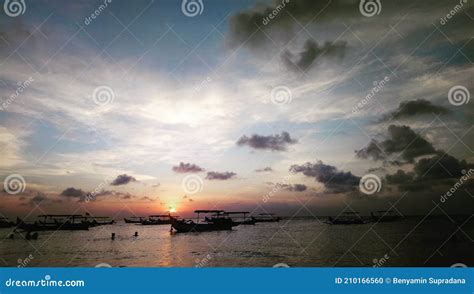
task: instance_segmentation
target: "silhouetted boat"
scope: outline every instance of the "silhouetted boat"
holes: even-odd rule
[[[131,217],[130,219],[124,218],[125,223],[135,223],[137,224],[142,222],[145,218],[143,217]]]
[[[232,224],[232,226],[245,225],[253,225],[257,222],[253,219],[249,219],[245,216],[250,213],[246,211],[230,211],[232,212],[223,211],[222,213],[216,214],[209,220],[212,221],[222,221],[223,218],[230,218],[231,215],[243,215],[242,219],[238,221],[234,220],[236,219],[231,218]]]
[[[81,215],[39,215],[38,217],[43,219],[32,223],[26,223],[17,217],[17,222],[16,227],[25,231],[31,232],[32,231],[44,231],[67,230],[88,230],[89,226],[90,226],[88,222],[84,221],[84,217]]]
[[[7,228],[15,226],[15,224],[8,219],[4,217],[0,217],[0,228]]]
[[[388,211],[379,211],[371,212],[371,220],[374,222],[391,222],[396,221],[402,219],[402,216],[399,215],[394,213],[394,212],[390,210]]]
[[[232,219],[224,216],[222,210],[196,210],[195,212],[198,216],[196,222],[189,220],[179,220],[173,217],[170,218],[172,223],[171,222],[172,229],[175,229],[177,233],[184,232],[204,232],[209,231],[228,230],[232,230]],[[203,223],[199,222],[201,213],[211,213],[215,215],[215,218],[212,220],[206,217],[205,218]]]
[[[326,223],[332,225],[342,225],[359,224],[363,224],[365,223],[361,216],[360,216],[358,212],[345,212],[343,215],[335,217],[336,218],[331,217],[330,216],[326,222]]]
[[[144,225],[162,225],[171,224],[172,222],[172,218],[177,218],[180,216],[171,216],[170,214],[167,214],[163,215],[150,215],[148,219],[142,221],[141,224]]]
[[[88,223],[89,225],[89,227],[94,227],[98,226],[115,224],[115,221],[110,219],[109,217],[96,217],[88,215],[87,215],[83,217],[83,221]]]
[[[251,217],[252,220],[257,223],[260,222],[278,222],[282,219],[280,217],[276,217],[273,213],[262,213],[255,217]]]

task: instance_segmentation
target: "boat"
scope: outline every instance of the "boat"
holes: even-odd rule
[[[172,216],[169,214],[165,214],[163,215],[151,215],[147,218],[149,219],[142,220],[141,224],[144,225],[162,225],[171,224],[172,222],[172,218],[177,218],[180,216]]]
[[[124,218],[125,223],[133,223],[138,224],[142,223],[142,221],[146,218],[142,217],[131,217],[130,219]]]
[[[371,212],[371,216],[370,217],[373,222],[391,222],[399,220],[403,217],[395,213],[391,210],[387,210],[389,211],[379,211]]]
[[[331,225],[341,225],[360,224],[364,224],[365,222],[358,212],[345,212],[344,214],[333,218],[334,217],[329,217],[327,221],[324,222]]]
[[[88,215],[87,215],[83,217],[83,221],[87,222],[89,225],[89,227],[94,227],[98,226],[115,224],[115,221],[110,219],[109,217],[96,217]]]
[[[257,223],[260,222],[278,222],[282,219],[280,217],[276,217],[273,213],[262,213],[255,217],[251,217],[252,220]]]
[[[13,222],[9,221],[9,219],[5,217],[0,217],[0,228],[9,228],[15,226],[15,224]]]
[[[241,219],[242,220],[236,221],[235,219],[231,219],[232,223],[232,226],[245,225],[255,225],[256,221],[253,219],[249,218],[248,219],[246,215],[250,213],[247,211],[235,211],[227,212],[229,211],[225,211],[221,213],[224,216],[219,218],[219,215],[214,215],[211,221],[217,220],[218,221],[223,218],[230,218],[230,215],[243,215]]]
[[[30,232],[33,231],[45,231],[68,230],[88,230],[90,226],[89,222],[84,221],[84,216],[80,215],[53,215],[50,214],[46,215],[39,215],[40,220],[36,221],[33,223],[25,223],[22,219],[17,218],[17,222],[16,227],[19,229]]]
[[[197,221],[183,219],[179,221],[177,218],[171,217],[171,226],[175,231],[179,233],[186,232],[204,232],[213,231],[228,230],[232,230],[232,219],[231,219],[223,214],[224,210],[194,210],[197,215]],[[204,222],[200,222],[200,213],[208,214],[210,213],[214,214],[214,218],[209,218],[205,217]]]

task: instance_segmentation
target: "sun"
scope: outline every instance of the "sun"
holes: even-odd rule
[[[175,213],[176,212],[176,208],[174,207],[170,207],[169,210],[171,213]]]

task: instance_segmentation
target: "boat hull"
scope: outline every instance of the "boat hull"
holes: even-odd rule
[[[171,225],[173,229],[175,229],[177,233],[188,232],[206,232],[213,231],[228,230],[232,230],[232,222],[220,223],[205,223],[197,224],[193,222],[179,221],[173,221]]]

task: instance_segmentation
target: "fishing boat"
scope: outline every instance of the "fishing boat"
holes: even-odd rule
[[[115,224],[115,222],[114,220],[110,220],[110,218],[105,216],[101,217],[97,217],[91,216],[87,214],[87,215],[83,217],[83,221],[88,223],[89,225],[89,227],[94,227],[98,226]]]
[[[163,215],[150,215],[148,218],[148,219],[142,221],[141,224],[144,225],[162,225],[171,224],[172,222],[172,218],[177,218],[180,216],[172,216],[169,214],[165,214]]]
[[[0,217],[0,228],[7,228],[15,226],[15,224],[13,222],[9,221],[9,219],[5,217]]]
[[[257,223],[260,222],[278,222],[282,219],[281,218],[276,216],[272,213],[262,213],[255,217],[251,217],[252,220]]]
[[[233,218],[231,218],[232,224],[232,226],[245,225],[255,225],[256,221],[253,219],[249,218],[248,219],[246,215],[250,213],[246,211],[235,211],[227,212],[229,211],[225,211],[221,213],[224,216],[219,218],[219,216],[215,214],[211,220],[212,221],[216,220],[218,221],[223,218],[230,218],[231,215],[242,215],[241,219],[237,221]]]
[[[130,219],[124,218],[125,223],[130,223],[141,224],[144,219],[145,221],[145,217],[131,217]]]
[[[36,221],[33,223],[26,223],[22,220],[18,218],[16,226],[19,229],[26,231],[44,231],[67,230],[88,230],[90,226],[88,222],[84,221],[84,216],[80,215],[53,215],[50,214],[46,215],[39,215],[40,220]]]
[[[403,217],[399,215],[390,210],[388,211],[379,211],[371,212],[371,216],[370,217],[373,222],[391,222],[399,220]]]
[[[345,212],[344,214],[333,218],[334,217],[329,217],[327,221],[324,221],[328,224],[333,225],[341,225],[360,224],[364,224],[365,222],[358,212]]]
[[[197,221],[183,219],[179,221],[177,218],[171,217],[171,226],[175,231],[179,233],[184,232],[204,232],[213,231],[228,230],[232,230],[232,219],[231,219],[223,214],[224,210],[194,210],[197,215]],[[204,217],[204,222],[200,222],[200,214],[207,214],[211,213],[215,215],[215,217],[211,218]]]

